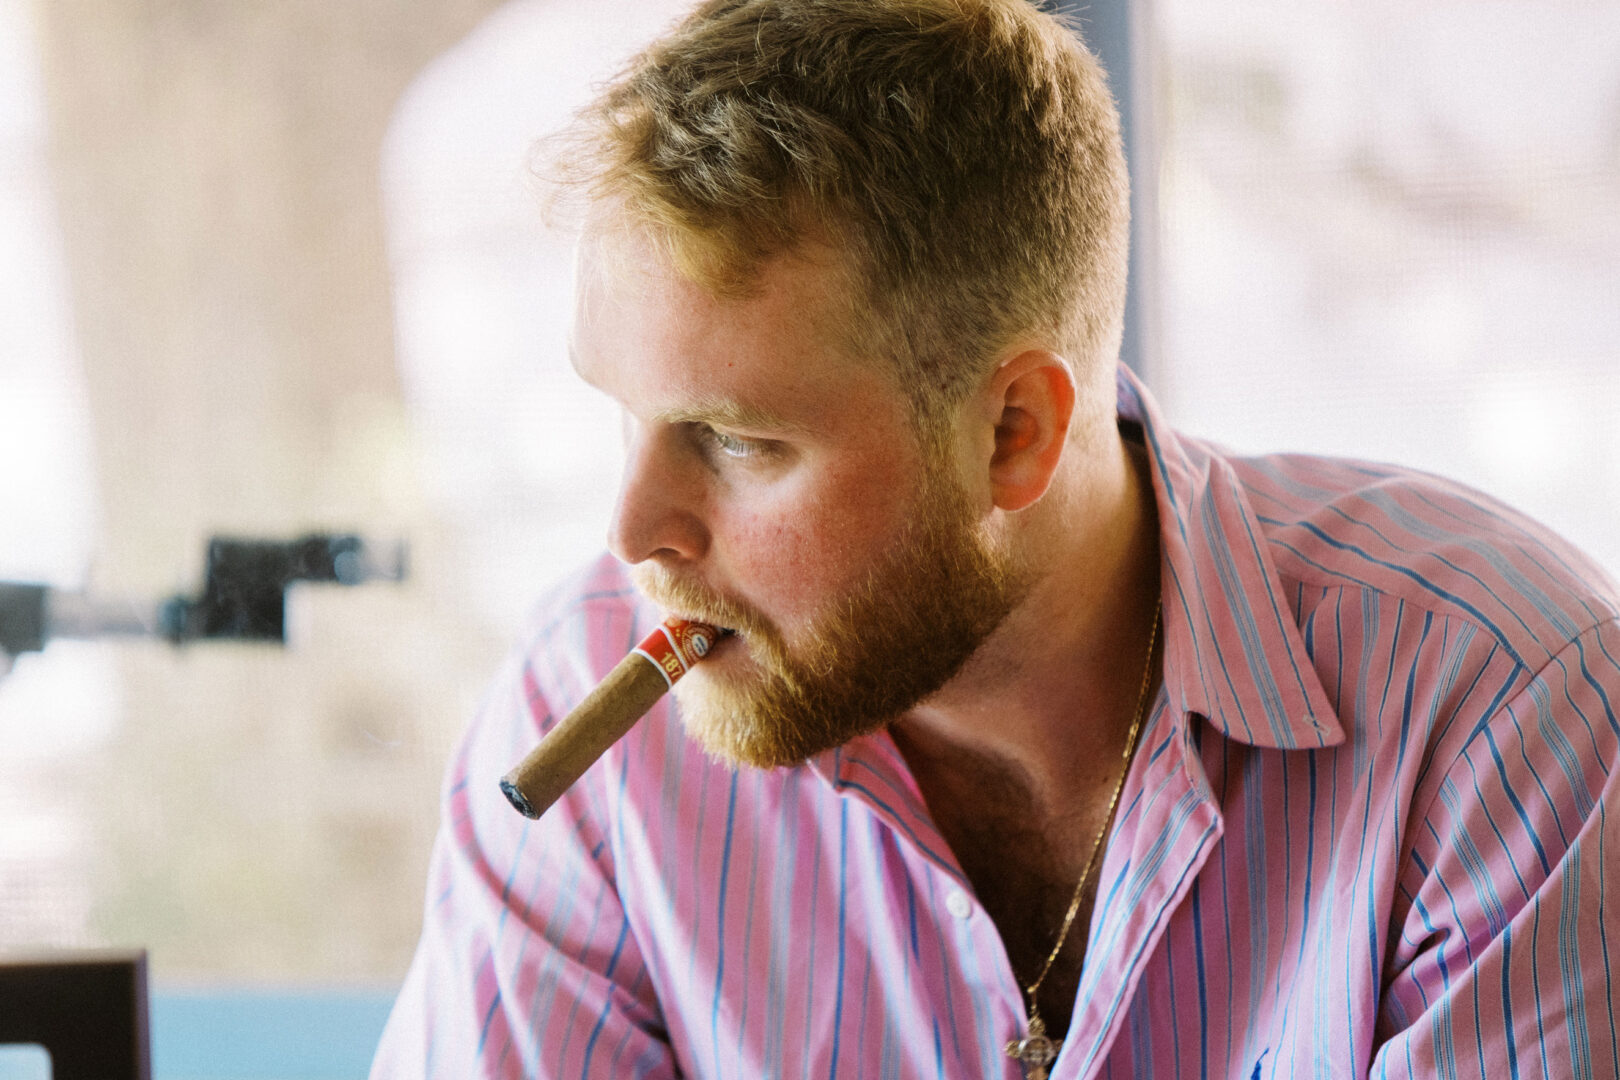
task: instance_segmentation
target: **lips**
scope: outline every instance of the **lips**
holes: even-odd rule
[[[717,639],[711,646],[705,658],[706,662],[731,652],[733,641],[740,644],[745,640],[745,636],[732,628],[716,626],[718,632]]]
[[[721,640],[734,636],[742,636],[741,632],[735,629],[724,625],[713,617],[673,609],[669,609],[669,616],[690,623],[702,624],[715,628]]]

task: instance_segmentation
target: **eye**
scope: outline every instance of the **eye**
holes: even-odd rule
[[[687,427],[687,436],[692,447],[706,462],[711,469],[734,467],[746,467],[751,470],[776,467],[785,464],[787,448],[785,444],[772,439],[745,437],[723,430],[703,422],[692,422]]]
[[[764,445],[753,440],[740,438],[711,428],[708,431],[708,437],[718,451],[728,457],[742,459],[757,457],[765,452]]]

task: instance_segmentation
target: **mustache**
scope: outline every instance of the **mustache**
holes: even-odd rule
[[[642,564],[631,568],[631,578],[636,587],[653,602],[673,614],[703,622],[747,636],[772,637],[773,630],[762,616],[752,606],[689,579],[680,578],[662,566]]]

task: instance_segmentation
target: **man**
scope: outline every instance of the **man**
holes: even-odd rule
[[[1020,0],[711,0],[634,63],[584,120],[570,175],[588,195],[574,333],[575,368],[625,408],[628,462],[606,559],[555,593],[453,762],[419,950],[386,1033],[373,1077],[1611,1076],[1618,1061],[1610,934],[1620,642],[1615,587],[1577,553],[1519,515],[1451,484],[1387,467],[1307,458],[1237,459],[1169,430],[1142,386],[1116,365],[1125,279],[1126,193],[1116,120],[1100,71],[1070,33]],[[536,824],[512,813],[495,782],[666,610],[737,630]]]

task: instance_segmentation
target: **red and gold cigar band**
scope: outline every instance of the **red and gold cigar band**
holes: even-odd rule
[[[653,663],[664,677],[670,687],[707,654],[715,642],[718,632],[712,625],[670,617],[648,634],[632,652],[641,655]]]

